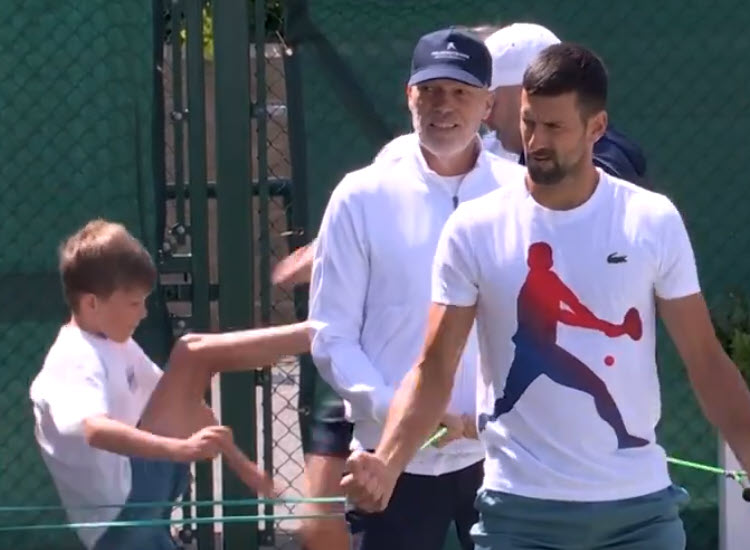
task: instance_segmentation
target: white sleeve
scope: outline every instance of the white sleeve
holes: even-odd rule
[[[46,398],[50,411],[58,430],[64,434],[83,434],[82,424],[85,419],[95,416],[108,415],[110,407],[107,392],[107,374],[105,368],[94,352],[71,357],[70,365],[64,365],[65,375],[51,383],[55,387],[49,387]]]
[[[321,376],[340,396],[351,404],[354,415],[364,415],[381,423],[385,420],[395,389],[387,385],[382,375],[361,348],[360,336],[364,320],[364,310],[369,278],[369,256],[361,214],[357,212],[345,178],[334,191],[326,208],[316,242],[310,288],[309,320],[312,334],[311,354]]]
[[[162,369],[152,361],[139,345],[133,340],[130,341],[134,347],[139,358],[138,364],[139,366],[139,372],[137,373],[138,383],[140,387],[147,395],[151,395],[156,387],[163,374]]]
[[[466,217],[461,215],[462,207],[458,208],[451,216],[442,231],[433,265],[432,286],[432,300],[436,303],[459,306],[471,306],[476,303],[478,294],[478,267],[465,224],[461,220]]]
[[[660,247],[660,254],[657,275],[655,283],[655,294],[662,299],[676,299],[701,292],[694,253],[683,219],[678,210],[671,202],[667,200],[667,205],[661,215],[657,226],[660,232],[657,236]]]

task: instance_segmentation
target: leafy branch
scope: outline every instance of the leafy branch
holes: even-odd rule
[[[739,291],[730,291],[718,305],[713,309],[712,316],[717,336],[724,349],[737,366],[746,382],[750,385],[750,301],[744,293]]]
[[[265,3],[265,21],[266,37],[275,40],[278,35],[283,29],[283,11],[282,0],[263,0]],[[212,9],[212,4],[214,0],[204,0],[204,4],[202,10],[202,33],[204,57],[207,59],[213,59],[214,53],[214,29]],[[251,20],[254,18],[255,0],[248,0],[248,13]],[[179,35],[183,45],[187,37],[187,33],[185,28],[181,28]],[[172,28],[170,24],[169,16],[167,16],[167,41],[170,37]],[[251,37],[254,35],[251,30]]]

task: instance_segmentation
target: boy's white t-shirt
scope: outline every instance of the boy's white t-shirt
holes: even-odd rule
[[[541,206],[531,197],[522,178],[478,200],[462,203],[444,228],[435,260],[433,276],[433,301],[458,306],[477,305],[477,327],[481,357],[478,390],[478,414],[490,415],[481,436],[487,449],[484,488],[530,497],[569,501],[599,501],[629,498],[661,490],[670,484],[664,450],[656,443],[655,430],[661,412],[660,391],[655,360],[655,297],[670,300],[698,293],[700,289],[692,247],[680,214],[668,198],[600,172],[596,190],[584,204],[572,210],[554,211]],[[614,427],[618,414],[628,435],[646,440],[635,446],[621,445]],[[606,323],[628,328],[630,335],[613,332]],[[637,317],[641,318],[642,334],[638,334]]]
[[[118,343],[83,331],[76,326],[66,325],[61,328],[54,343],[48,352],[41,370],[32,383],[30,392],[35,418],[35,435],[45,462],[50,472],[71,522],[104,522],[114,520],[120,512],[119,508],[102,508],[81,510],[80,507],[103,505],[122,505],[127,501],[131,488],[131,469],[128,457],[93,448],[85,442],[82,422],[92,416],[104,415],[132,426],[137,425],[144,409],[162,374],[161,370],[147,356],[134,340]],[[91,549],[106,529],[79,529],[79,537]]]

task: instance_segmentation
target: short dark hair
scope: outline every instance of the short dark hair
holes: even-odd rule
[[[74,234],[66,239],[59,249],[59,267],[62,279],[64,297],[71,310],[77,311],[81,294],[90,293],[102,298],[108,298],[114,291],[141,289],[148,292],[157,280],[157,270],[151,257],[143,245],[120,224],[101,219],[96,219],[89,222]]]
[[[523,88],[529,96],[555,96],[572,92],[577,94],[579,104],[584,114],[589,115],[605,109],[608,89],[608,77],[606,68],[602,60],[592,51],[575,43],[564,42],[549,46],[540,52],[527,68],[523,78]]]

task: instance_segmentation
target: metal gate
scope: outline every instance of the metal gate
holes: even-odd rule
[[[161,272],[176,335],[187,330],[229,330],[292,322],[296,316],[292,293],[270,287],[271,259],[287,255],[301,225],[294,215],[304,215],[304,208],[291,209],[304,201],[304,192],[291,186],[285,78],[286,52],[280,40],[281,9],[277,2],[164,0],[162,75],[163,79],[165,164],[167,187],[167,238],[162,247]],[[294,357],[268,370],[224,375],[211,392],[212,405],[222,423],[232,426],[237,444],[271,473],[288,496],[299,496],[302,457],[296,405],[299,369]],[[228,522],[220,525],[198,524],[197,539],[200,550],[219,548],[250,550],[262,546],[283,547],[288,537],[281,534],[294,526],[272,523]],[[250,498],[249,491],[229,470],[203,463],[196,468],[195,498],[202,500]],[[267,504],[261,509],[252,505],[184,510],[193,517],[285,514]]]

